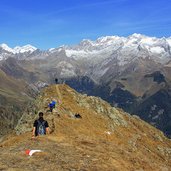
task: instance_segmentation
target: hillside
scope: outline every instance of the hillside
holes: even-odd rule
[[[5,134],[12,128],[14,128],[16,125],[18,120],[22,115],[23,110],[28,103],[32,100],[33,100],[33,97],[36,96],[36,91],[34,91],[32,87],[27,84],[24,80],[16,79],[8,75],[3,71],[0,68],[0,124],[1,128],[0,137]]]
[[[0,170],[9,170],[18,171],[23,170],[27,171],[34,170],[50,170],[73,171],[80,170],[85,171],[94,170],[113,171],[149,171],[167,171],[171,170],[171,141],[164,136],[160,131],[146,123],[137,117],[128,114],[119,109],[111,107],[109,104],[99,98],[96,98],[92,96],[82,95],[78,93],[64,84],[62,85],[55,85],[45,88],[35,102],[35,107],[29,108],[19,121],[15,130],[18,135],[9,135],[1,139],[0,148]],[[40,137],[36,139],[31,139],[31,130],[32,124],[37,115],[34,114],[42,110],[45,114],[44,118],[48,120],[51,130],[51,134],[44,137]],[[53,98],[59,102],[53,113],[48,112],[47,105]],[[43,151],[35,154],[29,158],[25,153],[25,149],[36,149]],[[76,118],[75,115],[77,113],[81,114],[81,118]]]

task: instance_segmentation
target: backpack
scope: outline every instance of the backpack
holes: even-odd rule
[[[46,121],[41,122],[38,120],[36,121],[38,122],[37,129],[37,134],[40,135],[45,135],[46,133],[45,123]]]
[[[51,103],[54,105],[56,104],[56,101],[53,100]]]

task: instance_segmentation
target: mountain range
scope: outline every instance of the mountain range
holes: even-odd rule
[[[164,132],[167,136],[171,136],[171,51],[171,37],[167,38],[162,38],[150,37],[139,34],[134,34],[127,37],[111,36],[101,37],[94,41],[88,40],[81,41],[78,45],[68,46],[64,45],[59,47],[46,50],[43,51],[30,45],[19,47],[11,48],[4,44],[0,44],[0,69],[5,76],[16,81],[16,82],[21,81],[24,83],[18,84],[18,89],[22,86],[27,87],[26,92],[28,99],[33,98],[36,93],[43,87],[55,82],[55,78],[60,83],[65,83],[80,92],[90,95],[98,96],[107,101],[113,106],[121,108],[127,112],[138,115],[138,116]],[[12,89],[13,85],[10,85],[8,90]],[[28,87],[32,93],[28,94]],[[7,97],[3,93],[1,97]],[[6,87],[2,86],[3,92]]]

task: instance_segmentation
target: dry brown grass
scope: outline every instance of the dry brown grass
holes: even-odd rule
[[[1,153],[0,154],[0,170],[14,170],[18,171],[23,170],[49,170],[47,171],[56,170],[62,170],[107,171],[134,171],[139,170],[160,171],[171,170],[171,153],[164,151],[163,153],[160,149],[171,149],[171,141],[164,137],[161,132],[137,118],[132,117],[120,112],[124,119],[128,124],[128,126],[117,126],[112,129],[111,126],[113,121],[103,113],[98,113],[94,110],[95,106],[90,105],[89,109],[86,104],[84,105],[80,105],[78,99],[81,98],[87,98],[81,96],[67,86],[65,85],[57,85],[57,87],[53,86],[46,89],[43,98],[47,99],[51,98],[60,99],[62,103],[57,106],[57,111],[52,114],[47,113],[45,117],[49,122],[51,127],[53,118],[54,129],[53,133],[43,137],[39,137],[33,140],[30,132],[17,136],[10,137],[3,141],[0,146]],[[23,152],[27,149],[39,149],[44,152],[29,157]],[[72,116],[76,113],[79,113],[82,117],[81,119],[77,119]],[[57,114],[61,114],[59,118]],[[108,130],[111,134],[107,134]],[[86,101],[89,101],[88,96]]]

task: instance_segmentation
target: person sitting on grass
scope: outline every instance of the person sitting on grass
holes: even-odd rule
[[[49,126],[47,121],[45,120],[44,120],[43,116],[43,112],[39,112],[39,119],[35,120],[33,126],[32,138],[36,137],[36,136],[49,134]]]

